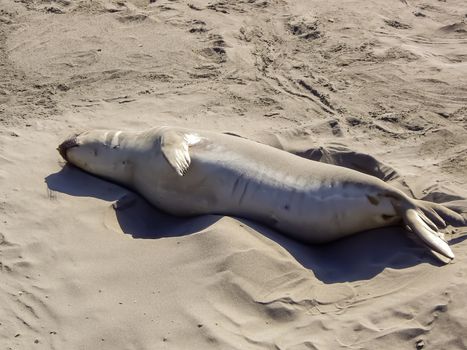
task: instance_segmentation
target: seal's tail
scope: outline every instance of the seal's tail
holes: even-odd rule
[[[418,237],[434,251],[450,259],[454,259],[454,255],[448,244],[444,239],[444,235],[436,230],[437,228],[435,224],[423,214],[423,212],[413,208],[406,208],[402,210],[401,215],[404,222]]]

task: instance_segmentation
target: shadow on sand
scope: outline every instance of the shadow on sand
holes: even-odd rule
[[[244,224],[280,245],[285,249],[300,263],[306,268],[312,270],[317,278],[326,283],[338,283],[370,279],[381,272],[386,268],[401,269],[423,263],[429,263],[437,266],[442,265],[426,249],[413,241],[402,227],[392,227],[364,232],[331,243],[320,245],[309,245],[301,243],[264,226],[245,219],[237,219]],[[55,191],[75,196],[93,197],[109,201],[115,201],[114,206],[117,220],[123,232],[139,239],[155,239],[163,237],[176,237],[188,235],[199,232],[217,222],[222,216],[209,215],[187,218],[176,217],[165,213],[152,206],[141,197],[127,189],[88,174],[70,165],[65,165],[61,171],[47,176],[45,180],[49,189]]]

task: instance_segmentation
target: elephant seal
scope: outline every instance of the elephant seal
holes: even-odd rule
[[[216,214],[236,216],[258,221],[297,239],[309,243],[323,243],[362,231],[396,224],[402,222],[434,251],[449,259],[455,256],[436,226],[445,226],[444,221],[433,208],[413,199],[379,179],[350,169],[308,160],[270,146],[232,135],[174,127],[160,127],[141,132],[93,130],[74,135],[63,142],[57,149],[65,160],[90,173],[114,181],[138,192],[159,209],[178,216],[188,216],[204,214]]]

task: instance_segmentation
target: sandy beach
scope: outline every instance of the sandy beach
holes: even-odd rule
[[[211,215],[179,219],[159,211],[133,192],[67,165],[55,148],[74,131],[96,128],[143,130],[154,126],[171,125],[234,133],[310,159],[348,167],[380,177],[415,198],[441,203],[467,216],[467,6],[464,0],[321,1],[259,0],[158,0],[154,1],[68,0],[0,0],[0,307],[0,349],[70,349],[74,350],[233,349],[317,350],[338,349],[467,349],[467,246],[465,228],[448,227],[445,234],[457,258],[445,266],[400,226],[364,232],[326,245],[305,245],[259,224],[244,219]]]

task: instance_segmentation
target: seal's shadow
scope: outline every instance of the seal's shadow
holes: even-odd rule
[[[165,237],[175,237],[188,235],[199,232],[210,226],[221,218],[215,215],[210,215],[188,218],[180,218],[163,212],[154,207],[137,194],[126,188],[87,173],[67,163],[59,172],[50,175],[45,178],[45,181],[49,190],[65,193],[69,195],[81,197],[92,197],[101,199],[112,203],[118,224],[123,232],[132,236],[134,238],[147,239],[155,239]]]
[[[325,283],[338,283],[370,279],[381,272],[386,268],[401,269],[416,265],[423,262],[435,265],[441,265],[426,249],[409,238],[406,231],[398,227],[392,227],[364,232],[331,243],[320,245],[307,245],[289,238],[262,225],[245,219],[237,219],[245,225],[275,242],[284,248],[300,263],[306,268],[312,270],[316,277]],[[65,165],[60,172],[47,176],[45,180],[49,189],[75,196],[82,196],[93,197],[109,201],[115,201],[114,206],[117,221],[122,231],[134,238],[145,239],[155,239],[165,237],[178,237],[200,232],[217,222],[222,216],[208,215],[189,218],[180,218],[165,213],[152,206],[141,197],[125,188],[86,173],[70,165]]]

